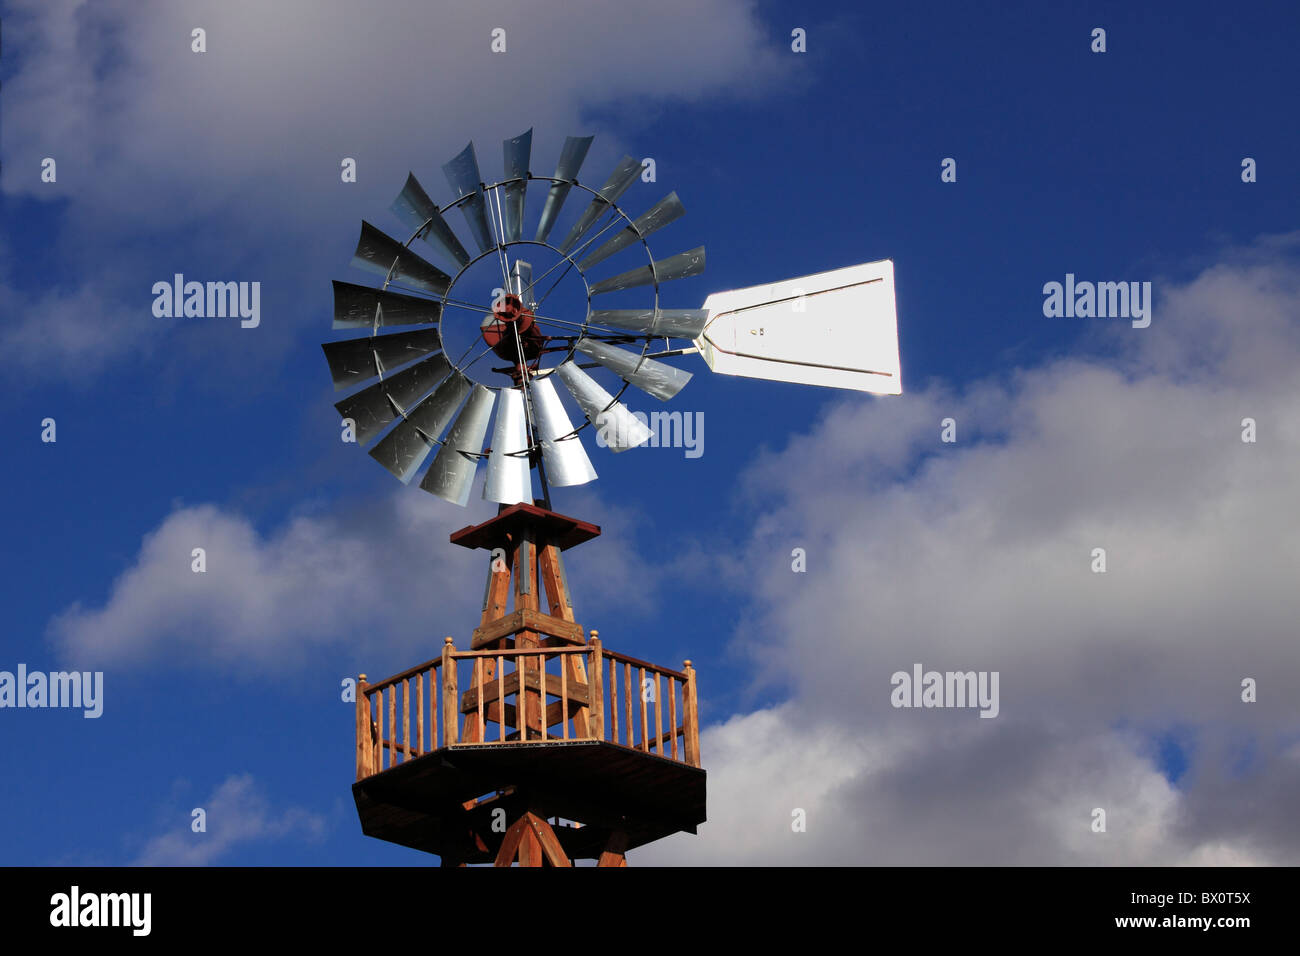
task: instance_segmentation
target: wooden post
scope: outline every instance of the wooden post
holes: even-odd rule
[[[457,683],[456,662],[452,655],[454,648],[452,637],[446,636],[442,652],[441,674],[443,698],[443,746],[448,747],[458,743],[458,717],[457,713],[459,700]]]
[[[591,658],[590,666],[587,670],[592,679],[588,689],[590,705],[589,709],[588,730],[590,736],[598,741],[604,739],[603,655],[602,645],[596,629],[591,629],[590,634]]]
[[[546,542],[538,548],[538,569],[547,597],[549,614],[568,622],[576,622],[562,570],[559,546],[552,542]],[[587,683],[583,655],[563,655],[562,667],[567,672],[568,680],[576,687]],[[574,712],[574,733],[579,738],[595,737],[599,739],[600,735],[591,730],[588,725],[588,707],[579,705]]]
[[[692,766],[700,767],[698,712],[695,671],[689,659],[684,661],[684,670],[686,680],[683,691],[683,711],[685,762]]]
[[[369,699],[366,693],[366,674],[360,674],[357,681],[355,705],[356,713],[355,719],[356,733],[356,779],[359,781],[371,775],[370,758],[372,751],[370,711]]]

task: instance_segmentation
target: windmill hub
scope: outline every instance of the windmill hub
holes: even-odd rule
[[[537,325],[533,311],[525,305],[517,295],[510,294],[501,298],[491,314],[485,318],[481,328],[481,337],[496,355],[513,363],[518,363],[521,350],[525,362],[532,362],[540,356],[545,345],[545,339]]]

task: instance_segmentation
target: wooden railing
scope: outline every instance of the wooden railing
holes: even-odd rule
[[[440,656],[372,685],[359,676],[356,701],[356,769],[358,781],[445,746],[507,746],[553,740],[599,740],[699,767],[700,763],[695,672],[688,659],[681,672],[604,650],[594,629],[587,645],[457,651],[448,636]]]

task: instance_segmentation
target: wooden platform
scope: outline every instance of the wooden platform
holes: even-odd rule
[[[682,831],[693,833],[705,819],[705,771],[684,763],[600,740],[552,740],[501,744],[460,744],[438,749],[357,781],[352,790],[364,834],[459,862],[484,863],[493,861],[503,836],[492,828],[493,809],[505,808],[505,819],[513,820],[528,806],[540,808],[543,814],[583,823],[582,827],[556,826],[555,831],[570,859],[596,859],[613,831],[625,831],[630,849]]]
[[[506,508],[494,517],[480,524],[463,528],[449,535],[451,543],[472,549],[509,549],[512,537],[526,531],[552,542],[562,551],[600,536],[600,526],[525,503],[519,503]]]

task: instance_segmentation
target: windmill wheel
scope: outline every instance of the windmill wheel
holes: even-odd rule
[[[504,179],[484,182],[472,142],[443,168],[454,199],[439,207],[412,174],[390,209],[411,235],[403,242],[364,221],[352,265],[383,277],[381,288],[335,281],[334,329],[367,329],[369,334],[323,344],[336,391],[372,382],[335,405],[370,455],[408,484],[432,456],[419,487],[464,507],[480,460],[488,460],[483,498],[503,504],[533,501],[531,470],[537,468],[543,487],[579,485],[597,478],[579,433],[590,424],[597,428],[600,442],[616,452],[642,444],[652,433],[619,399],[630,385],[664,401],[676,395],[692,375],[659,359],[675,353],[671,339],[696,340],[708,322],[706,309],[660,309],[660,284],[703,272],[704,247],[655,261],[646,238],[685,213],[674,192],[633,220],[617,203],[641,175],[641,163],[625,156],[598,190],[577,179],[593,137],[567,137],[554,176],[535,176],[530,170],[532,130],[504,142]],[[557,245],[550,240],[571,193],[590,200]],[[529,185],[547,184],[536,229],[525,239]],[[444,216],[459,208],[477,254],[469,253]],[[587,274],[614,268],[607,260],[639,257],[643,262],[599,279]],[[552,380],[561,382],[581,417],[576,428]],[[440,269],[410,247],[418,238],[451,270]]]

